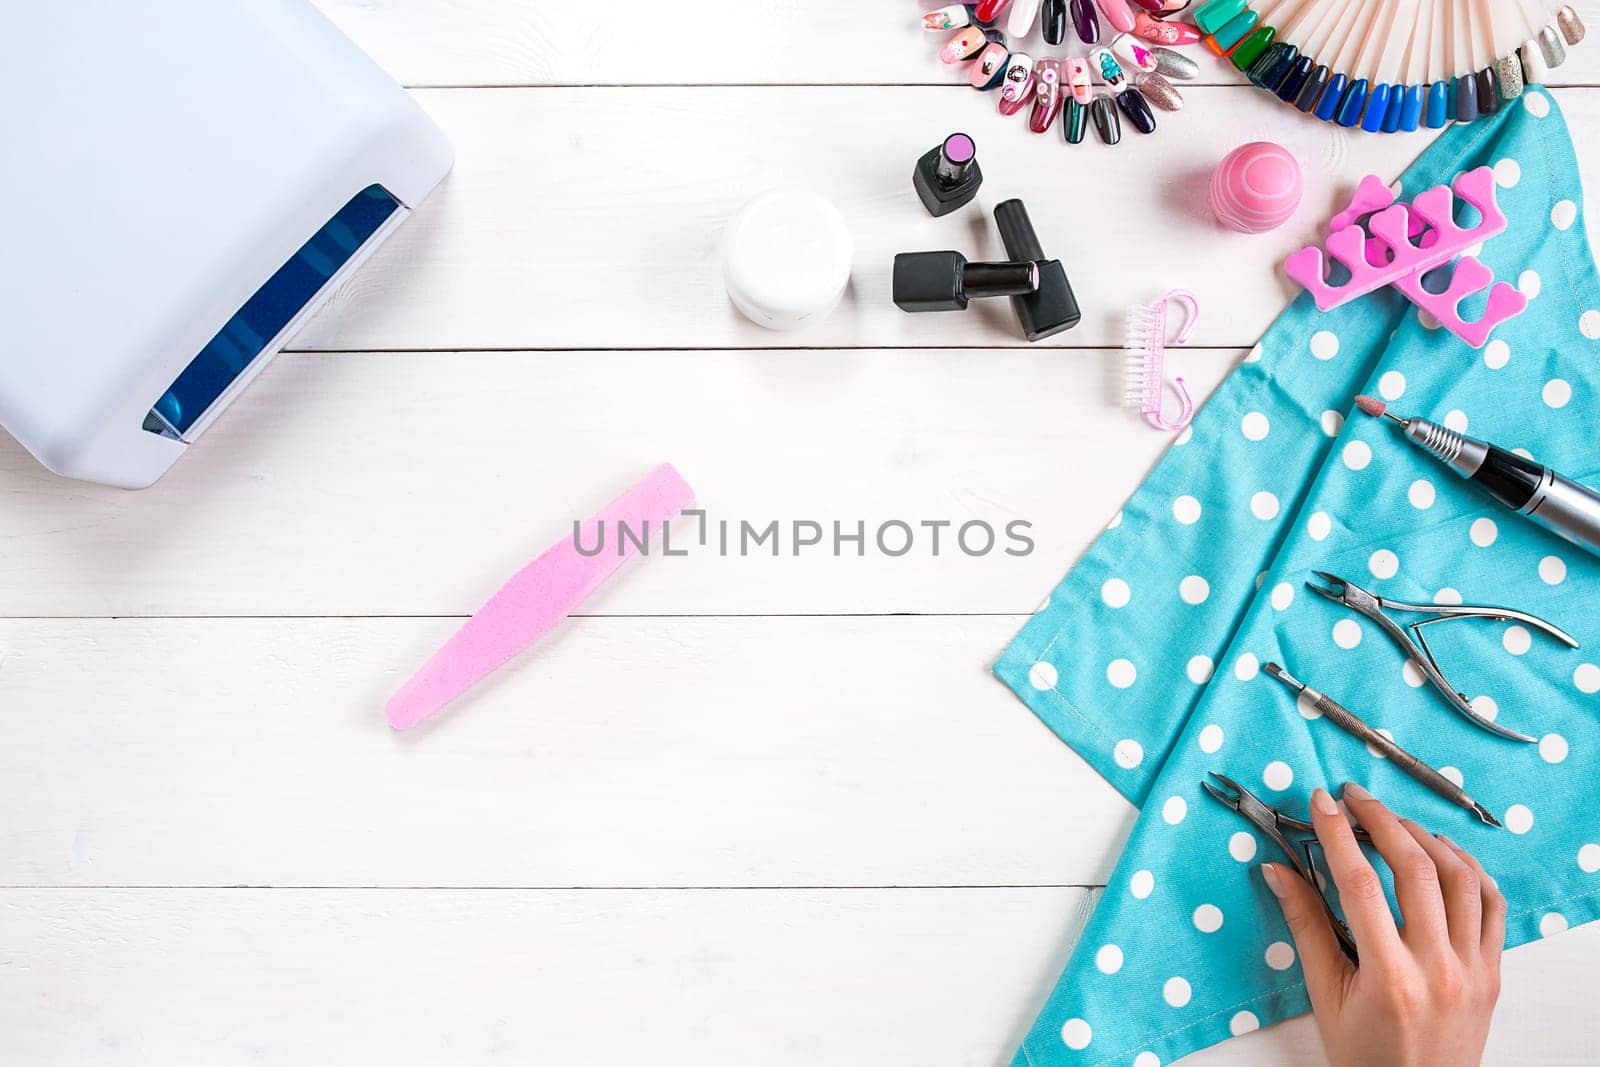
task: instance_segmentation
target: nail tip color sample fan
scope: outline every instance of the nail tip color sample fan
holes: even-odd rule
[[[1213,51],[1230,57],[1253,83],[1303,112],[1345,127],[1372,132],[1412,131],[1492,115],[1565,60],[1567,47],[1583,40],[1586,29],[1573,6],[1549,0],[1209,0],[1195,11],[1195,20]]]

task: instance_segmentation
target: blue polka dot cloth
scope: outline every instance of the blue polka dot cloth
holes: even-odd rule
[[[1142,811],[1117,867],[1014,1063],[1020,1067],[1115,1064],[1151,1067],[1310,1009],[1296,953],[1258,866],[1284,857],[1243,819],[1201,790],[1208,771],[1224,773],[1288,815],[1306,818],[1312,789],[1356,781],[1432,830],[1446,833],[1481,859],[1509,898],[1508,945],[1518,945],[1600,917],[1600,614],[1600,560],[1497,505],[1405,441],[1392,424],[1349,413],[1358,393],[1531,455],[1575,479],[1600,485],[1595,429],[1600,388],[1600,287],[1584,235],[1579,172],[1564,121],[1548,92],[1533,87],[1493,118],[1443,134],[1400,179],[1404,201],[1467,170],[1491,165],[1511,228],[1484,244],[1480,259],[1532,301],[1476,352],[1387,288],[1324,314],[1303,293],[1275,323],[993,668],[1042,720]],[[1480,618],[1431,626],[1428,639],[1446,674],[1484,715],[1539,739],[1535,745],[1497,738],[1458,716],[1374,624],[1305,588],[1314,569],[1333,572],[1392,600],[1426,604],[1482,603],[1517,607],[1555,622],[1583,643],[1577,651],[1523,627]],[[1451,777],[1506,823],[1496,830],[1428,792],[1261,671],[1276,660]]]

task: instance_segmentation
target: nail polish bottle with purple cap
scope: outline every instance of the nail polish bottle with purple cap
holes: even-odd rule
[[[930,214],[936,217],[944,216],[971,202],[978,193],[983,177],[978,163],[973,138],[963,133],[953,133],[940,145],[931,150],[918,160],[914,174],[913,184],[922,202]]]

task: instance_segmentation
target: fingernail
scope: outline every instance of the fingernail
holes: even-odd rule
[[[1109,146],[1119,144],[1121,137],[1121,125],[1115,105],[1109,96],[1096,95],[1090,106],[1090,116],[1097,133],[1102,141]]]
[[[1113,53],[1121,60],[1125,70],[1130,67],[1142,71],[1154,71],[1158,63],[1147,44],[1128,34],[1121,34],[1112,40],[1110,47]]]
[[[1113,95],[1122,92],[1127,86],[1127,79],[1125,71],[1112,52],[1104,48],[1097,48],[1090,52],[1088,59],[1091,67],[1099,76]]]
[[[922,17],[922,25],[925,30],[933,32],[963,28],[971,24],[970,13],[964,4],[954,4],[926,13]]]
[[[1064,61],[1065,81],[1071,92],[1072,97],[1081,105],[1087,106],[1093,99],[1093,85],[1091,72],[1087,60],[1082,57],[1070,57]]]
[[[1004,77],[1010,55],[1005,45],[992,43],[985,47],[971,67],[969,74],[969,83],[974,89],[985,90],[996,88]]]
[[[1171,46],[1182,46],[1198,43],[1202,36],[1196,27],[1188,23],[1168,21],[1156,19],[1145,13],[1141,13],[1136,16],[1135,25],[1132,32],[1143,39],[1159,44]]]
[[[1135,80],[1136,87],[1152,102],[1167,111],[1179,111],[1183,105],[1183,98],[1176,88],[1167,79],[1156,73],[1139,74]]]
[[[1014,114],[1026,105],[1034,90],[1033,59],[1024,53],[1015,53],[1011,57],[1005,74],[998,107],[1000,113],[1006,115]]]
[[[940,51],[940,59],[946,64],[954,64],[970,58],[986,47],[989,42],[987,37],[981,29],[976,27],[969,27],[949,39]]]
[[[1069,0],[1069,7],[1074,27],[1081,41],[1086,44],[1095,44],[1099,39],[1100,34],[1098,19],[1092,0]]]
[[[1435,833],[1433,836],[1440,841],[1453,848],[1461,848],[1456,843],[1443,833]],[[1410,820],[1401,820],[1404,822]]]
[[[1260,869],[1264,880],[1270,890],[1280,898],[1284,896],[1284,888],[1281,877],[1274,864],[1263,864]]]
[[[1062,61],[1058,59],[1042,59],[1035,65],[1035,94],[1032,112],[1030,116],[1030,129],[1035,133],[1043,133],[1049,130],[1060,112],[1063,97],[1062,83]]]
[[[1311,799],[1312,807],[1321,814],[1335,816],[1340,815],[1340,809],[1330,793],[1319,786],[1313,792]]]
[[[995,21],[1008,0],[980,0],[975,9],[975,15],[978,22],[987,24]]]
[[[1149,134],[1156,130],[1156,121],[1147,101],[1138,89],[1130,87],[1117,94],[1116,101],[1132,123],[1141,133]]]
[[[1198,64],[1187,56],[1167,48],[1157,47],[1151,50],[1157,62],[1156,72],[1170,79],[1185,80],[1193,80],[1199,77],[1200,71]]]
[[[1344,795],[1348,799],[1352,799],[1360,801],[1370,800],[1372,797],[1370,793],[1359,785],[1353,782],[1345,783],[1343,791]]]
[[[1136,14],[1126,0],[1100,0],[1100,10],[1116,30],[1124,32],[1132,31],[1136,24]]]

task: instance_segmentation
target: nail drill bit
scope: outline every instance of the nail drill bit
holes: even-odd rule
[[[1312,707],[1344,731],[1387,757],[1396,767],[1440,797],[1473,813],[1485,823],[1497,827],[1503,826],[1489,811],[1471,797],[1459,786],[1379,732],[1327,695],[1301,682],[1276,663],[1268,663],[1262,668],[1267,674],[1293,690]]]

